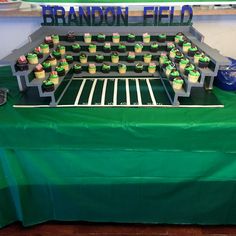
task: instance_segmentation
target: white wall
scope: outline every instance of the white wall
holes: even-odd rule
[[[217,48],[223,55],[232,57],[236,58],[236,48],[235,44],[236,40],[236,16],[212,16],[210,17],[194,17],[193,26],[201,32],[205,37],[205,42],[214,48]],[[22,18],[18,17],[5,18],[1,17],[0,20],[0,28],[1,32],[0,39],[0,58],[1,58],[7,55],[13,50],[23,45],[27,40],[28,35],[29,35],[39,28],[42,20],[41,18],[33,17],[26,17]]]

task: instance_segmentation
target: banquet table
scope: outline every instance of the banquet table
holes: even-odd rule
[[[14,103],[23,95],[18,91],[16,79],[11,75],[10,67],[0,67],[0,87],[6,87],[10,90],[7,104],[0,107],[0,228],[15,221],[21,221],[24,226],[36,224],[50,220],[104,222],[144,223],[191,224],[236,224],[236,93],[223,91],[215,87],[213,91],[220,101],[224,104],[224,108],[91,108],[13,108]]]

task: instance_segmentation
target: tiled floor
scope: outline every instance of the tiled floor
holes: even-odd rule
[[[236,226],[182,226],[178,225],[174,226],[166,225],[153,225],[131,224],[123,225],[125,224],[105,224],[73,223],[68,223],[50,222],[52,223],[43,224],[27,228],[23,228],[20,224],[14,224],[0,230],[0,236],[66,236],[71,236],[69,235],[78,236],[139,236],[143,235],[158,236],[224,236],[231,236],[236,235]]]

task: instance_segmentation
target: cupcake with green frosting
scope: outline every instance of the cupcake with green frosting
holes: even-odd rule
[[[196,51],[194,55],[194,64],[198,65],[200,57],[205,54],[201,53],[203,52],[197,51]]]
[[[153,42],[150,46],[150,51],[153,52],[157,52],[158,50],[158,43],[157,42]]]
[[[188,63],[189,63],[189,59],[187,58],[182,58],[179,63],[179,68],[182,73],[184,73],[185,68]]]
[[[181,77],[177,77],[173,79],[173,84],[172,85],[174,90],[178,90],[182,89],[182,87],[184,83],[183,79]]]
[[[80,44],[76,43],[72,45],[72,51],[76,53],[80,52],[81,48]]]
[[[121,53],[126,52],[126,45],[122,43],[121,42],[118,46],[118,50],[117,48],[118,52],[120,52]]]
[[[150,63],[148,66],[148,72],[152,74],[154,74],[156,71],[156,64],[154,63]]]
[[[146,63],[150,63],[152,58],[152,54],[148,53],[146,54],[145,54],[143,58],[144,58],[144,62]]]
[[[172,64],[172,61],[167,58],[162,65],[162,68],[166,68],[168,65]]]
[[[180,75],[179,71],[177,69],[174,69],[170,72],[169,77],[169,78],[172,82],[174,79],[175,78],[180,76]]]
[[[54,89],[55,87],[53,82],[48,79],[46,81],[45,79],[42,83],[42,91],[45,92],[50,92],[54,91]]]
[[[88,72],[91,74],[95,74],[96,72],[96,65],[92,63],[90,63],[88,67]]]
[[[90,53],[96,53],[96,45],[94,44],[90,44],[88,48]]]
[[[174,59],[176,55],[177,52],[179,52],[179,49],[177,48],[172,48],[170,52],[169,53],[169,57],[172,59]]]
[[[180,40],[182,40],[184,36],[183,33],[180,32],[176,34],[175,39],[175,43],[177,43],[178,44]]]
[[[130,42],[135,42],[135,34],[131,33],[129,33],[127,37],[127,41]]]
[[[192,83],[197,83],[198,80],[200,76],[200,72],[196,70],[191,70],[188,75],[188,81]]]
[[[87,43],[91,43],[92,37],[93,36],[89,33],[85,33],[84,36],[84,42]]]
[[[167,51],[169,52],[173,49],[175,48],[175,44],[172,42],[168,42],[167,45]]]
[[[112,63],[118,63],[119,61],[119,54],[117,52],[113,52],[111,56],[111,59]]]
[[[103,48],[103,52],[106,53],[110,53],[111,51],[111,44],[107,42],[106,42]]]
[[[162,33],[157,36],[157,41],[160,42],[165,42],[167,37],[165,33]]]
[[[118,66],[118,70],[120,74],[125,74],[127,69],[127,66],[124,64],[119,64]]]
[[[113,43],[119,43],[120,41],[120,37],[119,33],[113,33],[112,38]]]
[[[175,63],[179,63],[182,58],[184,57],[182,53],[178,51],[177,53],[176,51],[175,59]]]
[[[100,42],[105,42],[105,38],[106,38],[105,34],[101,33],[100,32],[97,36],[97,41]]]
[[[199,59],[198,67],[199,66],[201,68],[207,68],[208,67],[210,62],[210,58],[205,55],[202,55]]]
[[[59,35],[55,34],[54,34],[50,37],[52,38],[53,44],[59,44]]]
[[[134,62],[135,60],[135,53],[133,52],[128,52],[127,59],[128,62]]]
[[[109,64],[105,63],[102,65],[102,69],[101,69],[103,73],[109,73],[111,69],[111,66]]]
[[[60,51],[54,50],[53,50],[52,54],[57,60],[61,59],[61,55]]]
[[[79,58],[81,63],[83,64],[87,63],[87,55],[85,53],[81,53]]]
[[[168,59],[167,54],[163,52],[163,54],[162,52],[159,58],[159,64],[162,65],[163,65],[164,61]]]
[[[176,69],[174,65],[172,64],[168,64],[170,65],[166,66],[165,70],[165,74],[168,79],[170,75],[170,74],[172,71],[172,70]]]
[[[53,81],[54,86],[55,85],[59,84],[59,77],[56,71],[52,71],[50,74],[49,79],[52,83]]]
[[[64,55],[66,51],[66,50],[65,46],[61,45],[58,45],[57,50],[58,51],[62,54],[60,55]]]
[[[143,43],[150,43],[151,36],[147,33],[144,33],[143,36]]]
[[[52,67],[51,66],[50,62],[48,61],[46,61],[42,63],[43,68],[45,71],[46,72],[50,72]]]
[[[195,66],[193,64],[189,63],[188,63],[185,68],[184,73],[187,77],[188,76],[189,72],[195,69]]]
[[[134,50],[135,48],[135,53],[141,53],[143,48],[143,45],[141,43],[137,43],[136,45],[135,43]]]
[[[191,43],[189,41],[185,41],[183,44],[182,48],[183,52],[187,54],[190,47],[191,47]]]
[[[193,57],[194,55],[198,50],[198,48],[194,45],[192,44],[188,51],[188,56]]]
[[[79,64],[74,64],[73,69],[74,73],[77,74],[82,72],[82,66]]]
[[[143,69],[143,65],[140,63],[139,63],[135,65],[135,72],[138,73],[142,73]]]
[[[102,63],[104,59],[104,56],[101,54],[97,54],[95,60],[97,61],[95,62]]]
[[[38,60],[37,54],[32,53],[28,53],[27,55],[27,59],[29,63],[30,64],[34,64],[34,65],[39,63]]]
[[[74,63],[73,62],[74,59],[72,55],[66,55],[65,58],[68,64]]]
[[[66,71],[70,70],[69,69],[69,65],[67,61],[65,60],[67,59],[61,59],[60,64],[59,62],[59,66],[63,67],[65,70]]]
[[[62,67],[61,66],[57,66],[55,69],[55,70],[58,74],[58,76],[64,76],[65,74],[65,69]]]

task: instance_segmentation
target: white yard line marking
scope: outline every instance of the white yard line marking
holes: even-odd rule
[[[70,85],[72,81],[72,79],[71,79],[66,86],[60,96],[56,103],[58,105],[60,102],[65,93]]]
[[[106,90],[108,79],[105,79],[103,85],[103,87],[101,99],[101,105],[103,106],[105,103]]]
[[[82,82],[79,90],[77,96],[75,100],[74,105],[78,105],[80,97],[82,93],[84,86],[86,82],[86,80],[85,78]]]
[[[130,80],[126,79],[126,101],[128,106],[130,106],[130,96],[129,85],[129,81]]]
[[[94,79],[91,90],[89,96],[88,102],[88,106],[90,106],[92,102],[93,96],[97,81],[97,79]]]
[[[138,103],[140,105],[142,105],[142,101],[140,89],[139,80],[138,79],[134,79],[136,80],[136,89],[137,93]]]
[[[113,101],[113,105],[117,105],[117,97],[118,83],[118,79],[115,79],[114,82],[114,86]]]
[[[155,106],[157,103],[155,98],[153,92],[149,79],[146,79],[146,81],[149,91],[152,101],[152,102]]]

